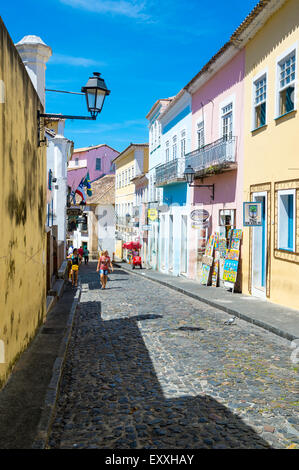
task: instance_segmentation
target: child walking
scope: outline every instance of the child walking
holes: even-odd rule
[[[78,281],[78,274],[79,266],[81,262],[77,249],[74,249],[73,252],[71,259],[72,265],[71,271],[72,273],[72,287],[74,284],[76,288],[77,287]]]

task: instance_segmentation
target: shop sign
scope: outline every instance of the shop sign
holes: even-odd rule
[[[82,209],[78,208],[68,208],[67,211],[67,215],[70,216],[78,216],[82,214],[83,213]]]
[[[192,228],[204,228],[208,227],[209,221],[209,217],[210,215],[208,211],[204,209],[196,209],[191,212],[190,217],[192,221]]]
[[[153,221],[157,220],[158,216],[158,210],[156,209],[148,209],[148,219],[152,221]]]
[[[262,224],[262,203],[260,202],[244,202],[243,205],[243,226],[261,226]]]

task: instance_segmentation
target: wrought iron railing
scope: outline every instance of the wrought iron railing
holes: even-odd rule
[[[206,145],[185,155],[186,168],[189,164],[196,172],[210,168],[216,167],[226,163],[231,163],[236,162],[236,137],[232,137],[228,139],[223,138]]]
[[[185,163],[185,159],[184,158],[180,158],[168,162],[164,164],[160,165],[156,168],[156,185],[158,185],[162,183],[165,183],[172,180],[180,179],[184,178]]]

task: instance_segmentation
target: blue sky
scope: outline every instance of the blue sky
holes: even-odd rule
[[[14,43],[30,33],[39,36],[52,48],[53,54],[46,67],[46,87],[79,92],[93,71],[100,71],[111,93],[105,102],[102,112],[95,121],[67,121],[65,135],[74,141],[75,148],[105,143],[120,151],[132,142],[141,143],[148,141],[148,133],[146,115],[157,99],[173,96],[189,81],[226,41],[255,5],[258,0],[214,0],[210,2],[199,0],[44,0],[14,0],[14,2],[2,2],[0,13]],[[87,115],[85,97],[46,92],[46,112],[80,115]]]

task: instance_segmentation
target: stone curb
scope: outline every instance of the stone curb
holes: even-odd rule
[[[211,306],[219,309],[229,314],[260,327],[274,334],[290,341],[297,339],[297,337],[287,332],[268,323],[253,318],[243,313],[241,313],[233,309],[222,305],[209,299],[204,298],[197,294],[195,294],[179,287],[173,285],[165,281],[153,278],[144,273],[137,272],[132,270],[132,271],[118,263],[114,263],[114,265],[121,269],[123,269],[127,272],[139,276],[145,277],[150,280],[172,289],[207,304]]]
[[[60,345],[58,356],[53,364],[52,377],[47,390],[44,402],[44,406],[38,426],[37,430],[37,434],[32,446],[32,449],[46,449],[55,413],[55,409],[57,400],[67,352],[73,326],[76,311],[81,295],[81,286],[79,281],[79,286],[76,292],[72,305],[66,327],[66,331],[63,339]]]

